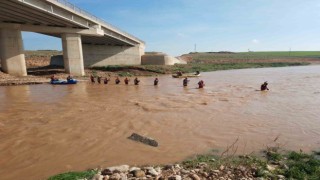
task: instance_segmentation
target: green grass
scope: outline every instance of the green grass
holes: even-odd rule
[[[320,59],[320,51],[294,51],[290,52],[278,51],[273,51],[275,52],[269,51],[271,52],[249,52],[229,53],[214,53],[210,52],[198,53],[191,53],[187,55],[194,57],[193,58],[193,62],[210,61],[231,60],[261,60],[278,59],[282,59],[313,58]]]
[[[244,167],[250,170],[255,169],[255,177],[263,177],[267,179],[277,179],[277,175],[282,175],[289,179],[293,179],[302,180],[306,179],[311,180],[320,180],[320,159],[317,159],[316,156],[318,152],[312,154],[308,154],[300,152],[291,152],[283,151],[283,153],[265,151],[267,159],[261,156],[247,155],[243,156],[229,155],[217,155],[217,152],[213,152],[208,154],[200,155],[195,156],[186,160],[181,163],[184,168],[189,169],[193,169],[198,168],[201,163],[206,163],[206,169],[209,173],[212,170],[218,169],[222,165],[229,168]],[[97,172],[92,170],[88,171],[80,172],[71,172],[54,176],[49,178],[49,180],[73,180],[86,178],[89,179],[93,177]],[[279,165],[272,165],[276,169],[268,172],[268,166],[275,162]]]
[[[273,57],[293,57],[316,58],[320,58],[320,51],[290,51],[292,52],[286,51],[270,51],[266,52],[248,52],[238,53],[242,55],[252,56],[256,56]]]
[[[90,179],[98,172],[93,170],[87,170],[89,171],[79,172],[70,172],[66,173],[53,176],[47,179],[50,180],[75,180],[87,178],[85,179]]]
[[[320,179],[320,160],[315,158],[314,155],[310,155],[302,153],[292,152],[290,152],[287,157],[288,158],[287,162],[289,169],[288,169],[284,171],[284,175],[288,178],[293,179],[305,179],[316,180]]]

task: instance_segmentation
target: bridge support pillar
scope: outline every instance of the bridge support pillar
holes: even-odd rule
[[[79,76],[81,76],[85,75],[84,68],[83,55],[82,48],[81,35],[77,34],[63,34],[62,37],[63,55],[64,61],[64,65],[66,72],[72,75]]]
[[[12,29],[0,29],[0,51],[1,67],[4,72],[10,74],[10,75],[21,76],[27,76],[27,74],[25,58],[23,46],[22,36],[20,30]]]

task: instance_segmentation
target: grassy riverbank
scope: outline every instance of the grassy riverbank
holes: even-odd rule
[[[90,170],[82,172],[71,172],[50,177],[49,180],[71,180],[85,178],[89,179],[106,177],[111,178],[114,176],[129,177],[146,177],[153,178],[158,177],[167,178],[184,179],[188,177],[192,179],[196,179],[200,178],[207,179],[216,179],[220,178],[229,179],[239,179],[243,178],[262,179],[262,178],[269,179],[320,179],[320,152],[314,152],[309,154],[301,152],[287,151],[281,151],[277,148],[270,148],[259,155],[247,155],[239,156],[231,155],[211,153],[204,155],[199,155],[184,161],[178,164],[172,165],[152,166],[135,168],[131,168],[131,171],[127,169],[121,169],[112,171],[112,168],[101,170]],[[135,171],[141,171],[139,176]],[[156,171],[153,174],[151,169]]]

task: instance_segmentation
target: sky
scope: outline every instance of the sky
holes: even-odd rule
[[[199,52],[220,51],[247,52],[249,48],[252,51],[287,51],[291,48],[292,51],[320,51],[320,0],[68,0],[73,4],[89,12],[126,32],[131,34],[146,42],[146,52],[154,51],[159,52],[163,52],[175,56],[195,51]],[[23,33],[25,50],[51,49],[62,50],[60,39],[33,33]]]

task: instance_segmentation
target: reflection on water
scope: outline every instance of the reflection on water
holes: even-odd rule
[[[186,88],[182,88],[182,79],[174,79],[168,76],[159,77],[159,87],[153,87],[153,78],[141,78],[141,86],[112,85],[103,85],[83,83],[73,86],[61,86],[43,85],[8,87],[0,87],[0,168],[1,179],[14,179],[22,176],[32,179],[42,179],[54,174],[67,171],[82,170],[93,167],[123,164],[168,163],[181,160],[192,154],[205,152],[211,149],[223,149],[239,137],[239,148],[238,153],[257,151],[272,142],[275,137],[279,136],[279,143],[289,149],[302,149],[307,151],[319,147],[320,123],[320,66],[254,69],[211,72],[203,74],[201,78],[206,84],[205,89],[196,89],[198,79],[191,79],[190,86]],[[160,145],[156,148],[126,140],[134,132],[157,139]],[[263,81],[268,81],[271,92],[264,92],[256,91]]]

